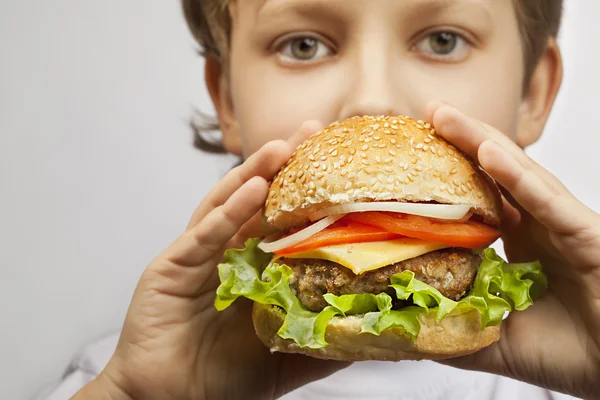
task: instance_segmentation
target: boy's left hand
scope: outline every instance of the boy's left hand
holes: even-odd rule
[[[501,341],[477,353],[444,362],[457,367],[500,374],[537,385],[589,399],[600,398],[600,302],[600,216],[576,199],[552,174],[528,157],[521,148],[504,135],[486,124],[465,116],[451,106],[437,102],[428,107],[427,117],[439,134],[471,157],[500,185],[504,195],[505,217],[503,229],[505,250],[510,262],[540,261],[548,278],[548,290],[526,311],[512,314],[503,322]]]

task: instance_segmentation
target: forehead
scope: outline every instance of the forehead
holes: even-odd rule
[[[313,16],[317,15],[323,18],[344,16],[353,17],[363,15],[365,11],[385,12],[390,15],[401,15],[405,17],[435,17],[439,15],[451,15],[456,18],[473,18],[485,20],[503,19],[508,15],[512,17],[517,15],[514,11],[514,0],[231,0],[233,19],[250,16],[255,22],[264,21],[276,16],[295,14],[299,16]]]

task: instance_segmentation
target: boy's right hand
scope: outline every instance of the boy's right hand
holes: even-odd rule
[[[243,246],[244,240],[257,233],[259,213],[268,194],[268,182],[292,155],[293,150],[309,136],[322,128],[318,123],[309,122],[303,125],[299,132],[287,141],[276,141],[268,143],[241,165],[228,173],[209,194],[196,210],[185,233],[148,266],[141,277],[132,300],[116,351],[105,369],[98,378],[80,391],[75,397],[84,399],[115,398],[155,399],[242,398],[276,398],[308,382],[320,379],[350,364],[320,360],[300,355],[279,353],[271,354],[255,335],[251,315],[251,302],[239,301],[223,312],[218,312],[213,305],[216,289],[219,284],[217,266],[227,248]]]

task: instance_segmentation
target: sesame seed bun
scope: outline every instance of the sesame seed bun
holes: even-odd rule
[[[466,204],[489,225],[496,227],[500,225],[502,205],[500,193],[492,179],[470,159],[441,137],[428,124],[405,116],[389,117],[375,117],[368,116],[350,118],[333,124],[311,137],[298,147],[289,161],[276,176],[271,184],[264,210],[264,224],[268,231],[281,231],[308,223],[310,214],[321,209],[335,205],[372,201],[435,202],[443,204]]]
[[[400,329],[391,328],[384,331],[378,336],[367,333],[361,334],[362,315],[355,315],[343,317],[335,316],[327,325],[325,336],[328,346],[318,349],[302,348],[289,339],[284,339],[277,335],[278,329],[282,326],[286,313],[276,306],[254,303],[253,312],[253,320],[257,336],[272,352],[301,353],[315,358],[354,361],[376,360],[383,361],[418,360],[431,360],[446,359],[471,354],[498,341],[500,337],[500,326],[492,326],[480,330],[480,312],[474,311],[458,315],[448,315],[437,324],[432,314],[421,315],[421,328],[418,336],[414,342]]]

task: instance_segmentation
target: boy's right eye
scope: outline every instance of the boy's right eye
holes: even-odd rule
[[[301,63],[312,62],[331,55],[334,54],[330,47],[317,38],[309,36],[302,36],[300,37],[294,37],[286,39],[279,47],[279,54],[283,61],[289,63]]]

